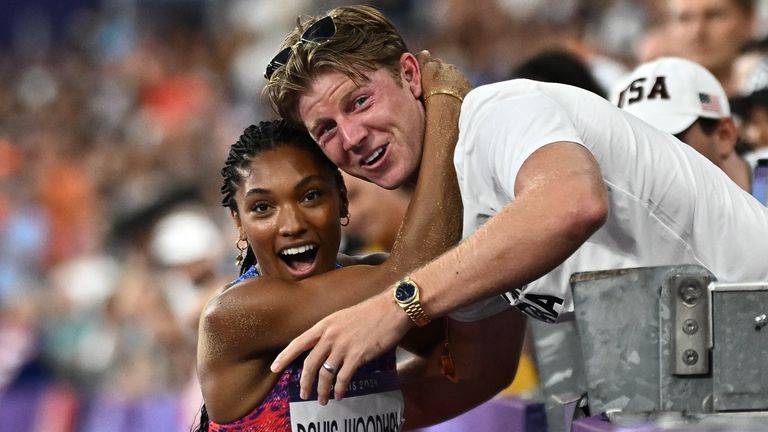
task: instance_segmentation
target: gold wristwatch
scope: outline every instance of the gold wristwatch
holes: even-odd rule
[[[420,302],[418,285],[408,277],[406,277],[395,284],[393,292],[394,300],[406,313],[415,324],[420,327],[426,325],[431,321],[423,309]]]

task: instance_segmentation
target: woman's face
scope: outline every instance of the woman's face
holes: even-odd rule
[[[238,210],[235,219],[244,232],[257,260],[262,274],[289,280],[297,280],[328,271],[335,267],[341,234],[340,223],[340,195],[333,171],[323,165],[308,151],[285,145],[258,155],[251,161],[251,169],[235,196]]]

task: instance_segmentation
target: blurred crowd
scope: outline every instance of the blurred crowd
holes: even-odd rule
[[[164,0],[106,1],[54,13],[44,7],[14,9],[22,26],[6,40],[0,53],[0,411],[0,428],[14,431],[189,430],[201,402],[194,372],[197,319],[202,305],[214,291],[236,277],[236,234],[227,212],[220,205],[220,170],[229,147],[247,125],[274,116],[260,99],[264,68],[299,15],[355,2],[307,0]],[[460,66],[475,85],[511,78],[522,64],[545,52],[569,52],[585,66],[604,96],[636,63],[662,55],[697,53],[678,27],[691,23],[667,11],[667,0],[382,0],[374,2],[402,29],[412,50],[429,49],[434,55]],[[766,31],[766,1],[756,2],[756,28],[728,34],[730,45],[708,47],[694,58],[715,73],[732,96],[740,98],[737,112],[744,135],[741,152],[751,156],[768,145],[768,89],[768,45],[760,41]],[[407,204],[409,191],[385,191],[349,178],[351,222],[346,232],[345,252],[389,250]],[[735,0],[704,0],[700,3],[739,3]],[[166,418],[148,414],[164,406]],[[709,59],[707,53],[723,51],[722,59]],[[133,408],[120,414],[115,406]]]

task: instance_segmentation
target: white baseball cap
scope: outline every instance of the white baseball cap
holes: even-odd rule
[[[217,225],[205,214],[200,211],[189,209],[179,209],[164,216],[153,229],[150,246],[151,254],[162,264],[168,266],[176,266],[189,264],[206,259],[215,259],[222,250],[221,240],[222,236]]]
[[[719,81],[704,67],[694,62],[681,58],[665,57],[642,64],[618,82],[611,92],[611,102],[657,128],[673,134],[682,132],[692,125],[698,117],[718,119],[731,117],[728,99]]]

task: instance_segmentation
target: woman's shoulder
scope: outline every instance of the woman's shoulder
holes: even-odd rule
[[[247,280],[250,280],[261,276],[259,271],[257,267],[253,265],[244,272],[237,278],[228,283],[219,290],[216,295],[221,294],[227,291],[231,288]]]

